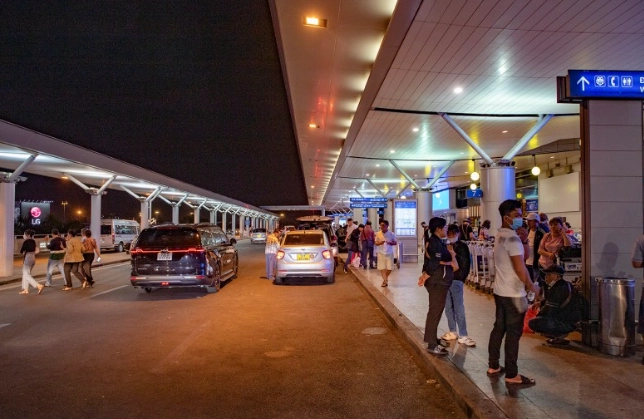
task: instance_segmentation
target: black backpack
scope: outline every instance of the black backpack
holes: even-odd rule
[[[589,307],[588,303],[584,296],[579,291],[576,286],[567,281],[566,281],[570,293],[568,298],[561,304],[560,309],[566,313],[566,317],[574,323],[579,323],[580,321],[588,319]]]

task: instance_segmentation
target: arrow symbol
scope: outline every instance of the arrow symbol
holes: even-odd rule
[[[577,82],[577,84],[582,84],[582,91],[585,91],[585,85],[590,83],[583,75]]]

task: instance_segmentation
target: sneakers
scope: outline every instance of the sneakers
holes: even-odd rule
[[[458,339],[458,343],[461,344],[465,345],[469,347],[474,347],[476,346],[476,342],[472,339],[467,336],[464,336]]]
[[[437,345],[432,349],[428,348],[427,351],[429,353],[433,355],[438,355],[436,356],[442,355],[446,355],[449,353],[443,346]]]
[[[459,337],[455,333],[450,331],[446,333],[440,338],[447,341],[455,340]]]

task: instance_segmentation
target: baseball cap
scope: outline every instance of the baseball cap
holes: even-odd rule
[[[529,213],[526,218],[527,221],[538,221],[538,215],[535,213]]]

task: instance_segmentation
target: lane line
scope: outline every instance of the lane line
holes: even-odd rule
[[[210,326],[211,322],[212,321],[208,321],[196,329],[182,342],[165,358],[156,366],[150,370],[151,373],[156,374],[160,374],[164,373],[167,368],[171,363],[175,363],[184,351],[188,349],[193,342],[201,335],[206,328]]]
[[[127,287],[131,287],[131,285],[127,284],[129,285],[124,285],[111,289],[95,294],[92,294],[91,296],[79,299],[81,300],[79,301],[87,300],[105,294]]]
[[[11,324],[0,324],[0,328],[2,328],[6,326],[9,326]]]

